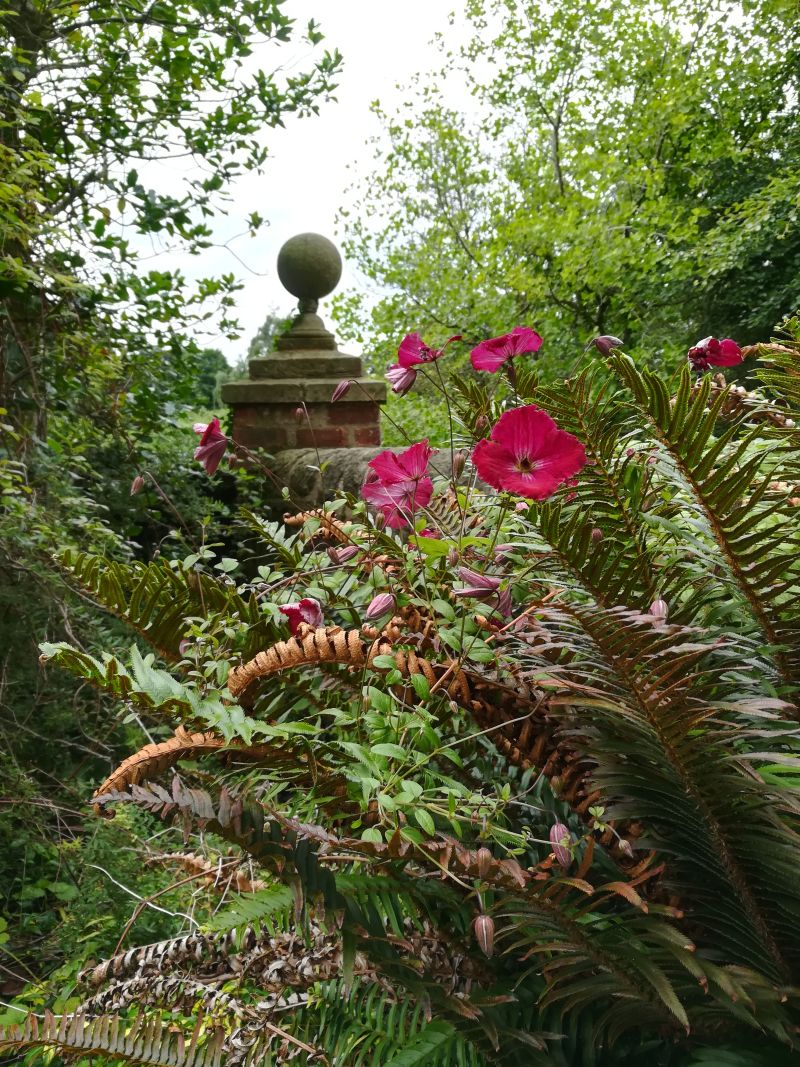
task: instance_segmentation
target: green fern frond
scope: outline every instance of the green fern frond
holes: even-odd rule
[[[223,1032],[217,1031],[207,1039],[187,1049],[187,1038],[168,1023],[155,1016],[141,1015],[131,1024],[118,1016],[104,1015],[92,1018],[76,1012],[58,1017],[46,1012],[42,1021],[35,1015],[28,1016],[24,1022],[0,1028],[0,1052],[10,1053],[36,1049],[49,1049],[66,1056],[103,1057],[146,1067],[220,1067]]]
[[[736,421],[718,436],[714,429],[728,390],[710,400],[710,379],[706,378],[699,389],[693,389],[689,369],[683,368],[675,397],[671,399],[664,381],[646,369],[640,372],[626,356],[614,357],[614,366],[632,393],[636,407],[644,413],[695,507],[701,532],[717,546],[717,565],[723,565],[733,587],[737,589],[771,648],[783,681],[791,686],[800,683],[800,618],[794,604],[800,587],[800,536],[794,516],[784,509],[782,498],[770,492],[770,485],[781,474],[785,448],[779,441],[768,447],[751,447],[758,430],[742,431]]]
[[[216,619],[241,627],[242,655],[249,655],[281,635],[269,614],[263,612],[253,591],[246,600],[238,594],[235,589],[202,572],[184,569],[178,562],[122,563],[68,549],[59,558],[60,565],[95,600],[138,632],[160,655],[169,660],[181,659],[180,645],[185,636],[188,619]]]
[[[779,751],[791,735],[791,726],[777,716],[774,703],[758,691],[759,673],[753,674],[749,699],[742,693],[740,669],[750,662],[758,673],[758,660],[751,646],[731,640],[726,648],[679,627],[658,627],[634,613],[565,605],[540,611],[536,619],[547,635],[548,658],[563,647],[557,682],[572,708],[585,710],[579,717],[585,755],[595,768],[590,772],[613,818],[638,821],[648,829],[648,840],[665,851],[668,881],[680,899],[692,900],[693,921],[706,931],[707,943],[734,960],[778,977],[788,971],[787,961],[800,959],[800,937],[788,917],[800,909],[800,887],[793,872],[797,838],[776,816],[768,802],[769,790],[745,763],[748,747],[754,752],[763,745],[766,730],[770,746]],[[535,644],[519,656],[535,663]]]
[[[237,895],[228,907],[212,916],[207,925],[209,931],[222,932],[256,925],[275,918],[287,912],[294,904],[294,895],[288,887],[281,885],[275,885],[253,893]]]

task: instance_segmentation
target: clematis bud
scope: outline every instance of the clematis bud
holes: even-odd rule
[[[132,481],[130,488],[130,496],[135,496],[145,487],[145,480],[141,475],[137,474]]]
[[[358,546],[351,545],[338,549],[332,546],[328,546],[327,553],[332,562],[336,565],[343,564],[355,556],[359,550]]]
[[[596,527],[591,530],[591,538],[592,542],[597,543],[601,542],[604,536],[602,530]]]
[[[453,455],[452,468],[452,474],[454,479],[458,479],[463,472],[468,454],[468,451],[464,449],[460,449],[455,451]]]
[[[511,590],[508,586],[500,592],[498,598],[498,610],[503,617],[506,618],[510,617],[512,612],[512,601]]]
[[[658,598],[651,603],[649,610],[649,614],[655,618],[661,620],[666,620],[668,613],[668,606],[663,599]]]
[[[473,926],[476,940],[484,955],[489,958],[493,955],[495,926],[494,921],[489,915],[481,914],[475,920]]]
[[[563,868],[567,869],[571,866],[573,857],[570,849],[568,845],[571,841],[571,837],[569,829],[564,824],[557,822],[551,827],[549,836],[553,851],[558,862]]]
[[[365,614],[365,619],[370,621],[375,620],[391,612],[393,612],[396,606],[396,599],[394,595],[389,593],[382,593],[375,596],[367,608]]]
[[[303,406],[299,406],[294,409],[293,415],[296,421],[300,422],[304,420],[306,416],[306,412]]]
[[[388,369],[385,376],[390,383],[394,393],[399,396],[403,396],[409,391],[416,381],[417,373],[413,367],[406,367],[396,364]]]
[[[613,349],[622,347],[624,342],[620,339],[610,335],[602,335],[592,338],[586,345],[583,351],[587,351],[593,345],[603,356],[607,356]]]
[[[634,858],[634,854],[633,849],[629,840],[625,838],[619,838],[619,849],[627,858],[632,859]]]
[[[343,379],[336,387],[331,398],[331,403],[334,403],[342,399],[349,391],[351,387],[351,380],[347,379]]]
[[[467,597],[485,597],[497,591],[502,579],[480,574],[466,567],[459,567],[457,572],[462,581],[467,583],[464,588],[453,589],[453,595]]]
[[[485,879],[491,868],[493,857],[489,849],[485,847],[481,847],[478,851],[476,857],[476,863],[479,875],[483,879]]]

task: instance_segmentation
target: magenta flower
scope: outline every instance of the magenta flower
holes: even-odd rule
[[[432,481],[427,475],[428,464],[433,451],[424,439],[398,454],[387,449],[369,462],[367,478],[362,488],[362,497],[379,509],[388,528],[400,529],[410,525],[416,510],[427,505],[430,501],[433,489]]]
[[[700,341],[688,351],[688,359],[692,369],[699,372],[704,372],[712,366],[727,367],[739,364],[743,359],[742,351],[736,342],[729,338],[721,340],[710,336]]]
[[[208,475],[214,474],[227,449],[229,442],[228,437],[221,432],[219,419],[215,417],[209,424],[196,423],[193,427],[194,432],[201,435],[199,444],[194,453],[194,459],[199,461],[204,467]]]
[[[560,429],[548,414],[532,405],[526,405],[504,413],[492,429],[491,439],[479,441],[473,451],[472,459],[481,478],[495,488],[538,500],[551,496],[559,486],[581,470],[586,462],[584,446],[572,434]]]
[[[518,326],[510,333],[482,342],[471,351],[470,357],[473,368],[477,370],[484,370],[492,373],[496,372],[510,359],[518,355],[536,352],[541,346],[543,338],[533,329]]]
[[[405,395],[414,384],[417,374],[415,367],[421,364],[434,362],[440,358],[449,344],[461,340],[461,335],[454,335],[447,340],[441,349],[435,349],[425,344],[418,333],[410,333],[403,339],[398,350],[398,362],[387,370],[386,376],[392,386],[392,391],[399,396]]]
[[[321,606],[315,598],[306,597],[297,602],[293,602],[280,606],[279,610],[287,617],[291,634],[295,635],[301,623],[305,623],[315,629],[323,626],[324,622]]]
[[[409,391],[416,381],[417,373],[412,367],[405,368],[397,364],[388,369],[385,376],[390,383],[393,392],[399,396],[403,396]]]

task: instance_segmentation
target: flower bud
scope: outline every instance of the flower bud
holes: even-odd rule
[[[478,851],[476,857],[476,863],[479,875],[484,880],[492,867],[493,857],[489,849],[485,847],[481,847]]]
[[[396,599],[394,595],[389,593],[382,593],[375,596],[367,608],[365,614],[365,619],[370,621],[375,620],[391,612],[393,612],[396,606]]]
[[[294,417],[297,422],[300,422],[304,420],[306,416],[306,412],[304,406],[299,406],[295,408],[293,413]]]
[[[357,546],[352,545],[341,548],[337,548],[331,545],[327,549],[327,554],[334,565],[339,565],[347,561],[357,554],[359,550]]]
[[[613,349],[622,347],[624,342],[620,339],[610,335],[601,335],[593,338],[586,344],[584,351],[588,350],[593,345],[603,356],[607,356]]]
[[[181,656],[185,656],[191,647],[191,641],[187,639],[182,639],[179,644],[179,652]]]
[[[634,853],[630,841],[625,838],[619,838],[619,849],[627,859],[634,859]]]
[[[591,530],[591,538],[592,542],[597,543],[601,542],[604,536],[602,530],[596,527]]]
[[[571,840],[570,830],[564,824],[557,822],[551,827],[549,837],[556,859],[563,868],[568,869],[572,863],[572,854],[568,845]]]
[[[452,475],[454,479],[458,479],[463,472],[468,454],[468,451],[464,449],[460,449],[455,451],[453,455],[452,468]]]
[[[625,453],[627,458],[633,458],[635,455],[635,450],[632,448],[627,448]]]
[[[475,920],[473,926],[475,936],[478,944],[484,954],[488,958],[492,957],[494,949],[494,938],[495,926],[494,921],[489,915],[481,914]]]
[[[666,620],[668,613],[668,606],[663,599],[658,598],[651,603],[649,610],[649,614],[655,618],[661,620]]]
[[[488,426],[489,421],[486,415],[481,414],[481,415],[477,417],[475,424],[476,429],[481,430]]]
[[[343,379],[336,387],[331,398],[331,403],[334,403],[340,400],[349,392],[352,382],[348,379]]]
[[[145,480],[141,475],[137,474],[132,481],[130,488],[130,496],[135,496],[145,487]]]

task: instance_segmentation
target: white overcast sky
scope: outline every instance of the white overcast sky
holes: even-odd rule
[[[273,306],[283,315],[292,311],[292,299],[278,282],[275,267],[276,254],[284,241],[298,232],[316,231],[336,240],[335,216],[357,174],[368,174],[374,162],[366,139],[380,128],[369,107],[377,99],[390,110],[404,98],[398,86],[408,85],[415,72],[435,69],[442,59],[432,41],[436,32],[447,30],[449,13],[461,0],[340,0],[285,0],[284,11],[303,29],[313,17],[326,37],[320,48],[339,48],[345,60],[335,100],[321,105],[320,115],[302,119],[288,117],[286,128],[266,131],[265,137],[270,153],[262,175],[249,174],[237,183],[229,215],[214,219],[215,241],[221,245],[246,228],[241,221],[254,209],[269,222],[254,239],[246,235],[232,241],[232,251],[214,246],[198,256],[163,254],[148,258],[147,267],[178,268],[191,278],[232,271],[245,283],[236,300],[243,336],[235,342],[216,334],[204,339],[204,343],[221,348],[231,362],[246,351],[247,343]],[[314,53],[309,46],[298,43],[277,48],[268,45],[262,58],[256,49],[254,63],[270,71],[276,62],[303,70]],[[354,273],[346,263],[340,288],[359,284]],[[330,327],[336,329],[326,302],[320,309]]]

